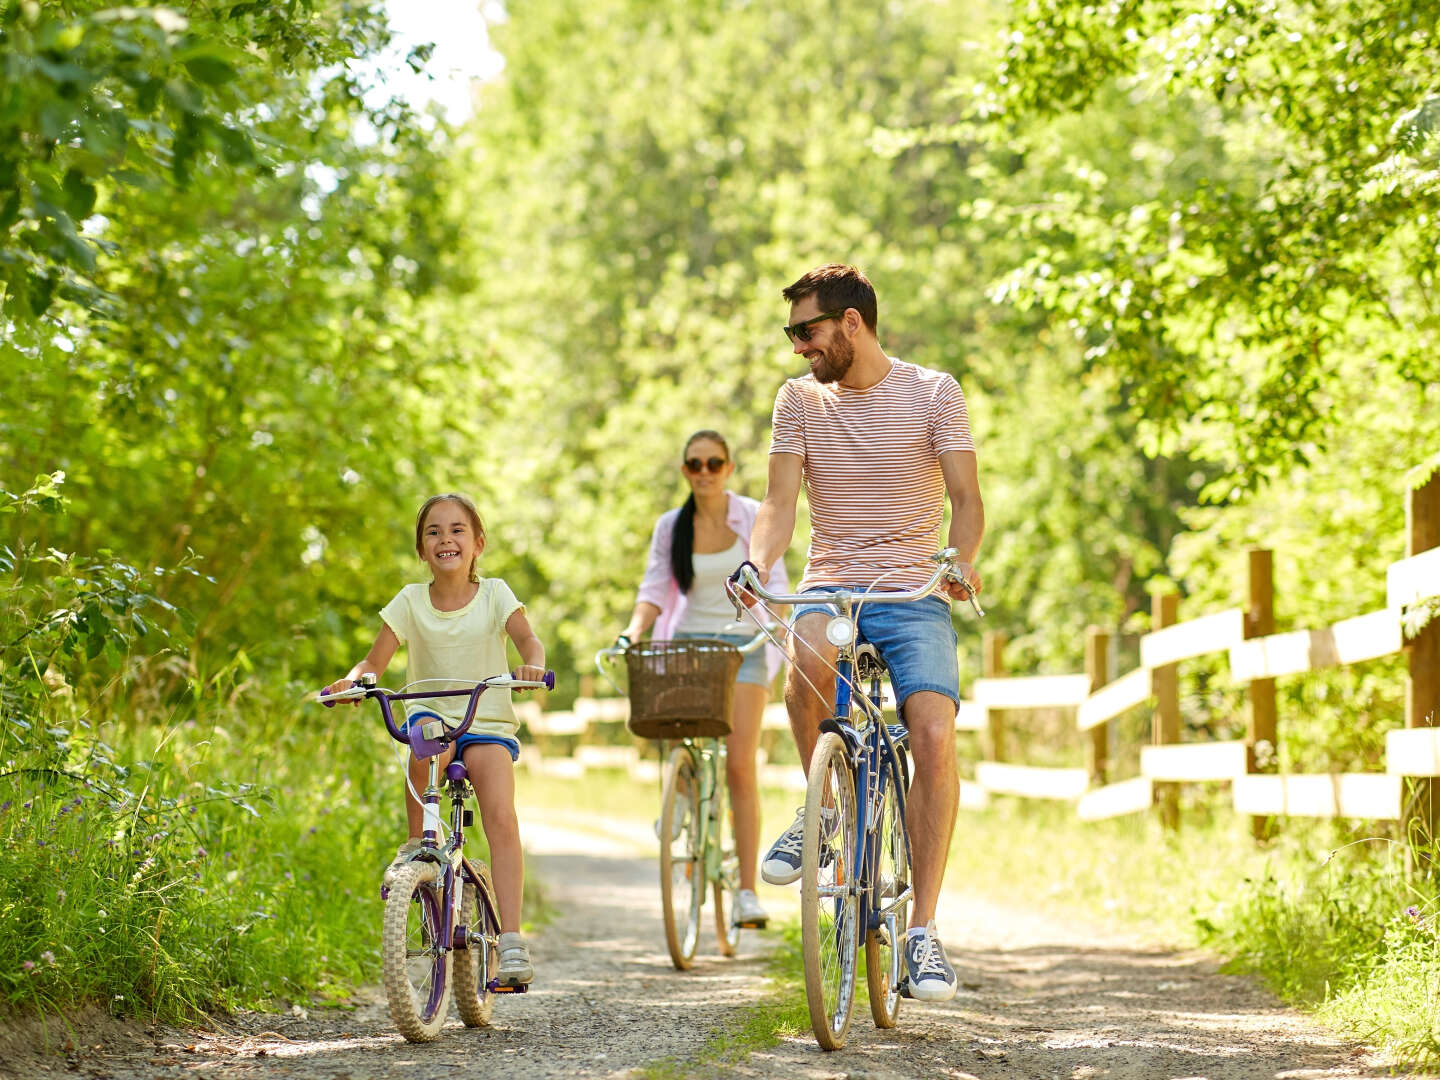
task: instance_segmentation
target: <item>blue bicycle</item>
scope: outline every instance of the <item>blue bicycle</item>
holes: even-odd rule
[[[808,770],[801,868],[802,951],[808,1007],[813,1031],[822,1049],[843,1048],[850,1023],[857,978],[859,945],[863,937],[867,986],[872,1016],[877,1028],[895,1027],[903,991],[903,941],[913,894],[905,805],[909,785],[908,732],[904,725],[884,722],[880,682],[888,673],[875,647],[857,640],[856,615],[863,604],[909,602],[929,596],[944,578],[953,578],[958,552],[949,548],[933,557],[938,566],[928,584],[908,593],[836,589],[800,595],[769,594],[747,564],[738,573],[739,583],[762,600],[779,605],[829,603],[837,611],[826,627],[826,637],[838,650],[833,714],[823,722]],[[977,615],[984,615],[973,594],[968,598]]]

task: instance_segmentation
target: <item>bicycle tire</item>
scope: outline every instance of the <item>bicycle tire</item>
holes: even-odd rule
[[[475,878],[475,883],[467,880],[463,888],[459,921],[466,928],[465,947],[454,950],[453,993],[458,1013],[467,1027],[487,1026],[492,1015],[496,994],[489,989],[489,982],[498,970],[498,937],[500,932],[493,886],[488,865],[466,861]]]
[[[874,892],[873,911],[883,911],[911,886],[909,853],[904,820],[901,815],[897,783],[903,783],[907,772],[902,754],[898,760],[898,767],[887,775],[874,835],[877,850],[872,881]],[[865,941],[865,960],[868,995],[872,1017],[878,1028],[887,1029],[896,1026],[900,1004],[904,938],[911,902],[907,900],[894,909],[894,931],[884,922],[867,930]]]
[[[853,1012],[858,956],[858,899],[855,880],[857,811],[848,751],[841,736],[827,732],[818,741],[810,764],[804,820],[801,884],[802,952],[808,1010],[814,1035],[822,1049],[833,1050],[843,1048]]]
[[[738,899],[739,879],[738,859],[732,845],[728,846],[722,841],[728,819],[725,806],[725,788],[718,785],[713,802],[712,820],[714,824],[709,842],[719,853],[719,875],[712,883],[715,925],[719,953],[728,959],[736,955],[741,929],[733,920]]]
[[[409,1042],[428,1042],[437,1037],[446,1019],[451,993],[451,967],[448,956],[439,946],[445,916],[440,867],[431,862],[412,862],[399,869],[391,882],[383,916],[382,951],[383,978],[390,1014],[401,1035]]]
[[[700,911],[703,903],[705,882],[705,830],[699,818],[699,778],[696,756],[685,746],[672,750],[665,774],[659,828],[660,849],[659,864],[663,920],[667,947],[674,966],[680,971],[691,968],[699,937]]]

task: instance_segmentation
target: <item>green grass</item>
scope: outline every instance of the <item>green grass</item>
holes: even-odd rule
[[[402,769],[372,714],[299,705],[299,696],[208,708],[204,718],[151,727],[116,723],[99,733],[78,722],[47,735],[12,729],[0,749],[0,998],[12,1008],[45,1012],[96,1004],[118,1014],[186,1021],[216,1010],[293,1001],[338,1000],[379,973],[380,875],[405,832]],[[533,924],[545,911],[536,886],[527,886],[527,919]],[[477,828],[466,839],[483,858],[484,834]]]

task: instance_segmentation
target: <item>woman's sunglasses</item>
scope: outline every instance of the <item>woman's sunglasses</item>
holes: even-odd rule
[[[683,465],[686,471],[693,475],[698,475],[703,471],[707,471],[713,474],[718,473],[729,463],[726,459],[718,457],[712,457],[705,459],[695,458],[684,459]]]
[[[796,341],[807,342],[811,340],[812,334],[810,327],[817,323],[842,317],[846,311],[840,310],[821,314],[798,323],[784,326],[784,331],[792,343]]]

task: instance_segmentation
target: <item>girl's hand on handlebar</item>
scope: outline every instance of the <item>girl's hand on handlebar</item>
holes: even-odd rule
[[[522,665],[511,671],[511,677],[517,680],[528,681],[544,681],[548,670],[543,667],[531,665]],[[520,693],[529,692],[530,688],[516,688],[515,692]]]
[[[320,694],[322,699],[328,696],[338,694],[356,685],[355,681],[347,678],[343,678],[321,689]],[[337,704],[343,703],[352,705],[359,705],[362,699],[357,697],[338,702],[334,701],[321,701],[328,709]]]
[[[940,586],[952,600],[965,601],[982,590],[981,576],[970,563],[955,563],[953,575],[947,575]]]

